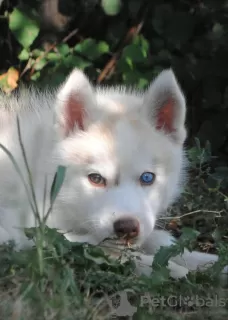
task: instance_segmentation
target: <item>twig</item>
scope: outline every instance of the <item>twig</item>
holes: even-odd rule
[[[219,217],[221,217],[221,212],[223,212],[223,210],[218,211],[208,210],[204,210],[198,209],[200,210],[197,210],[184,214],[180,216],[174,216],[176,217],[172,216],[164,217],[159,217],[159,220],[165,220],[176,219],[180,219],[186,216],[192,215],[198,213],[202,212],[203,213],[212,213],[219,214],[218,218]]]
[[[66,37],[63,38],[62,42],[65,43],[71,38],[78,33],[79,30],[77,29],[79,28],[75,29],[69,33]]]
[[[125,46],[131,43],[135,36],[139,34],[141,31],[149,11],[149,8],[151,4],[146,0],[141,2],[141,5],[137,15],[136,20],[132,27],[129,29],[124,38],[117,47],[116,51],[113,56],[108,62],[103,69],[98,77],[97,82],[99,84],[102,82],[113,72],[117,62],[120,57]]]
[[[120,48],[113,56],[108,62],[100,74],[97,80],[97,83],[100,84],[106,78],[111,74],[114,69],[117,62],[125,46],[129,44],[135,36],[139,34],[143,26],[144,22],[145,21],[141,21],[138,25],[131,27],[128,31]]]
[[[38,57],[36,59],[34,63],[30,72],[30,77],[31,77],[35,70],[35,65],[51,51],[56,48],[59,43],[65,43],[71,38],[78,33],[78,28],[72,31],[58,43],[58,42],[53,43],[45,52]],[[25,73],[31,68],[31,61],[30,58],[24,69],[21,73],[20,76],[21,79]]]

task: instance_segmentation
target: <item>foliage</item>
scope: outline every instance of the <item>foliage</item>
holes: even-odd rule
[[[107,15],[115,15],[119,13],[121,5],[121,1],[119,0],[102,0],[101,3],[102,6],[104,11]]]
[[[31,81],[39,85],[51,84],[58,85],[65,77],[73,67],[78,67],[86,71],[94,82],[114,83],[121,82],[144,89],[157,73],[164,68],[172,66],[187,97],[189,109],[187,120],[191,144],[196,135],[204,144],[208,139],[211,144],[211,149],[213,153],[227,154],[227,120],[228,116],[227,99],[227,56],[228,50],[227,31],[227,8],[226,1],[206,0],[202,2],[182,1],[175,0],[169,1],[130,0],[126,1],[116,0],[109,0],[99,1],[95,0],[77,1],[77,6],[75,0],[54,0],[58,10],[50,13],[48,23],[45,14],[40,14],[40,6],[42,2],[49,4],[51,0],[36,0],[33,4],[27,0],[23,0],[17,6],[9,1],[0,9],[5,17],[4,23],[5,35],[10,34],[9,42],[2,42],[1,51],[8,52],[13,45],[15,49],[11,51],[11,60],[1,66],[2,74],[8,74],[12,64],[19,75],[18,79],[10,73],[9,78],[14,77],[14,81],[0,81],[0,85],[7,91],[15,89],[15,81]],[[53,22],[51,16],[54,12],[59,20],[66,18],[64,31],[58,27],[58,21]],[[48,32],[52,34],[47,40],[48,46],[44,44]],[[48,39],[55,38],[54,42]],[[110,72],[106,72],[110,66]]]

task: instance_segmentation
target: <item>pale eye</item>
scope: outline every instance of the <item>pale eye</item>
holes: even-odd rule
[[[140,177],[140,181],[141,185],[150,185],[154,182],[155,178],[155,174],[150,172],[144,172]]]
[[[106,186],[106,179],[99,174],[97,173],[92,173],[88,175],[88,179],[90,183],[99,187],[103,187]]]

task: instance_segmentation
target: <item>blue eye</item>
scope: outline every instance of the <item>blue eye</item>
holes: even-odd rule
[[[155,176],[156,175],[150,172],[144,172],[140,177],[140,183],[143,185],[150,185],[154,182]]]

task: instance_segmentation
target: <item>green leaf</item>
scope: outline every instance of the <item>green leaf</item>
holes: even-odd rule
[[[180,242],[184,241],[185,242],[187,243],[193,241],[191,240],[195,240],[199,234],[199,232],[198,231],[188,227],[183,227],[182,230],[182,234],[180,238]]]
[[[100,55],[106,53],[108,53],[110,49],[109,50],[109,45],[104,41],[100,41],[99,43],[98,41],[97,48],[97,53]]]
[[[78,44],[74,47],[75,52],[81,53],[82,54],[89,59],[92,60],[98,59],[99,57],[108,52],[109,52],[109,46],[106,42],[102,41],[101,41],[97,43],[94,39],[89,38]]]
[[[60,60],[61,58],[61,56],[57,53],[51,52],[47,54],[47,60],[54,62],[56,62]]]
[[[212,28],[212,31],[210,37],[212,40],[219,39],[223,37],[224,35],[224,29],[223,25],[219,24],[221,23],[215,22]]]
[[[35,72],[31,77],[31,80],[36,81],[40,78],[41,74],[40,71]]]
[[[38,49],[34,49],[33,51],[32,49],[32,57],[34,58],[38,58],[40,56],[45,54],[46,53],[42,50]]]
[[[153,265],[152,263],[153,270],[160,270],[158,269],[162,266],[163,267],[168,265],[168,262],[171,257],[174,257],[180,253],[180,248],[179,246],[174,244],[175,245],[167,246],[162,246],[155,255],[154,258]]]
[[[105,255],[103,250],[99,248],[93,247],[95,248],[85,248],[84,253],[85,258],[91,260],[97,264],[110,264],[110,262],[107,256]]]
[[[133,41],[133,44],[140,46],[141,49],[144,57],[148,57],[147,56],[149,49],[149,45],[150,47],[148,40],[143,37],[145,36],[139,35],[137,37],[136,35]]]
[[[37,70],[42,70],[47,63],[47,59],[46,58],[42,58],[40,59],[36,62],[34,64],[34,69]]]
[[[59,192],[64,181],[66,171],[66,167],[62,166],[59,166],[56,173],[51,187],[50,200],[51,204],[53,204]]]
[[[149,80],[142,74],[134,70],[132,70],[132,71],[124,73],[123,76],[124,83],[127,85],[136,85],[138,89],[144,89],[149,84]]]
[[[20,53],[18,57],[20,61],[21,60],[22,61],[30,59],[29,58],[29,51],[28,50],[24,48]]]
[[[104,11],[107,15],[111,15],[112,16],[116,15],[120,12],[121,6],[121,0],[102,0],[101,3],[101,5]]]
[[[91,66],[92,63],[80,57],[72,56],[74,55],[71,55],[67,56],[64,60],[64,65],[68,68],[72,68],[77,67],[83,70],[87,67]]]
[[[63,56],[66,56],[70,51],[70,49],[68,45],[63,43],[61,45],[60,43],[57,47],[58,52]]]
[[[140,47],[140,46],[136,44],[132,44],[127,46],[126,46],[124,50],[123,51],[122,58],[124,58],[132,62],[136,63],[145,62],[145,59],[147,55],[147,52]]]
[[[39,31],[39,27],[36,21],[33,20],[24,13],[18,9],[16,7],[10,15],[9,22],[9,27],[12,32],[17,40],[23,47],[24,48],[29,48],[32,44],[38,35]]]

